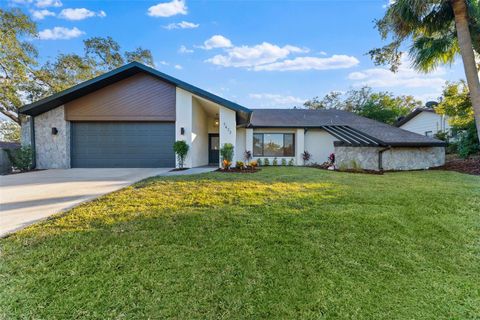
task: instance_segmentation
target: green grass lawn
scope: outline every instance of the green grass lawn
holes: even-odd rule
[[[62,216],[28,228],[0,241],[0,318],[11,319],[221,319],[225,318],[242,319],[480,319],[480,177],[442,171],[391,173],[384,176],[330,172],[308,168],[267,168],[256,174],[227,174],[215,173],[193,176],[150,179],[71,210]]]

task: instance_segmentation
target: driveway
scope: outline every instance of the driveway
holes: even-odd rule
[[[46,218],[51,215],[68,209],[80,203],[117,190],[148,177],[167,174],[170,168],[157,168],[153,169],[61,169],[38,171],[4,176],[0,176],[0,237]]]

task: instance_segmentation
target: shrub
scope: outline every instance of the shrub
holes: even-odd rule
[[[233,145],[229,143],[225,143],[221,149],[220,148],[220,153],[222,157],[222,160],[226,160],[230,162],[232,162],[234,153],[234,147]]]
[[[27,171],[31,169],[32,167],[32,163],[34,152],[33,154],[33,149],[29,146],[22,146],[21,148],[17,149],[7,149],[6,151],[9,159],[15,169],[22,171]]]
[[[250,164],[250,165],[252,168],[256,168],[258,166],[258,162],[254,160],[255,161],[251,161]]]
[[[268,158],[265,158],[263,164],[264,162],[264,166],[269,166],[270,164],[270,162]]]
[[[307,164],[311,157],[311,154],[307,151],[305,150],[302,154],[302,158],[305,166]]]
[[[281,161],[281,165],[284,166],[288,165],[287,164],[287,162],[285,158],[284,157]]]
[[[458,155],[462,158],[468,158],[468,156],[474,154],[478,152],[480,148],[477,135],[476,127],[474,122],[472,121],[464,131],[460,133],[460,137],[457,143],[457,149]]]
[[[288,163],[288,166],[294,166],[294,160],[295,159],[291,158]]]
[[[335,154],[333,153],[331,153],[328,158],[328,161],[332,164],[336,163],[335,162]]]
[[[278,166],[278,160],[276,156],[273,160],[272,166],[273,165],[274,166]]]
[[[257,162],[256,160],[258,166],[262,166],[263,164],[262,160],[260,157],[258,160],[257,158]]]
[[[248,164],[252,158],[252,154],[251,151],[247,151],[249,150],[245,151],[244,156],[245,159]]]
[[[240,161],[237,161],[235,167],[238,169],[243,169],[244,167],[244,162]]]
[[[179,140],[174,143],[173,148],[174,151],[177,156],[178,161],[180,168],[183,168],[185,159],[189,150],[189,146],[188,145],[185,141],[181,140]]]

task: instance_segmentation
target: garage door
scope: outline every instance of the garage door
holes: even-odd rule
[[[175,167],[175,156],[173,150],[173,144],[175,140],[175,123],[117,122],[73,122],[71,126],[71,165],[75,168],[136,168]]]

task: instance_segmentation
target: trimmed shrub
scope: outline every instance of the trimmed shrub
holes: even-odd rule
[[[262,166],[263,164],[262,160],[260,157],[258,160],[257,158],[257,162],[256,160],[258,166]]]
[[[282,166],[286,166],[287,164],[287,162],[285,158],[282,158],[281,163]]]
[[[278,160],[276,156],[273,160],[272,166],[273,165],[274,166],[278,166]]]
[[[263,164],[264,162],[264,166],[269,166],[270,164],[270,162],[268,158],[265,158]]]
[[[18,170],[23,171],[27,171],[32,169],[32,164],[34,154],[31,146],[23,146],[18,149],[7,149],[6,151],[9,159],[13,167]]]
[[[236,168],[239,169],[243,169],[244,167],[244,162],[240,161],[237,161],[235,165]]]
[[[292,157],[288,162],[288,166],[294,166],[294,160]]]

